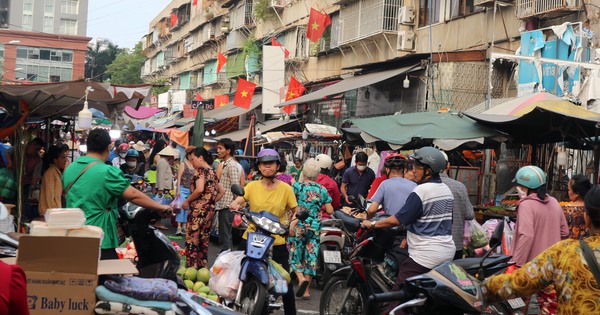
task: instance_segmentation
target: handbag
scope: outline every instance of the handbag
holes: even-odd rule
[[[598,287],[599,285],[600,287],[600,268],[595,257],[592,250],[589,246],[584,240],[580,240],[580,244],[583,254],[583,256],[586,261],[588,266],[596,281]]]

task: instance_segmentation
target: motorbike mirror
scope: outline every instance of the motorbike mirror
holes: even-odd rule
[[[302,221],[306,220],[309,216],[309,212],[307,211],[301,211],[296,214],[296,218],[301,221]]]
[[[360,205],[364,208],[366,208],[366,199],[361,195],[359,195],[359,201]]]
[[[504,227],[504,220],[499,220],[499,222],[492,234],[492,235],[489,241],[489,245],[491,248],[495,248],[501,245],[502,243],[502,238]]]
[[[234,195],[239,196],[244,196],[245,194],[245,192],[244,187],[238,184],[234,184],[231,186],[231,190]]]
[[[348,198],[349,201],[351,202],[355,201],[355,199],[354,195],[349,195]]]

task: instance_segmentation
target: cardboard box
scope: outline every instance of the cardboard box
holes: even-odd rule
[[[137,270],[130,260],[107,260],[99,261],[99,250],[100,240],[96,238],[83,238],[24,236],[19,239],[18,256],[16,262],[26,271],[28,302],[31,315],[50,315],[54,314],[69,315],[86,315],[93,314],[96,301],[95,290],[98,281],[98,275],[117,274],[137,274]]]

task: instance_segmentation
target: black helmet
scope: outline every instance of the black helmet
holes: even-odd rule
[[[396,153],[392,153],[385,158],[384,167],[390,169],[404,169],[406,165],[407,161],[405,156],[402,154]]]
[[[447,166],[447,162],[444,156],[441,151],[435,148],[431,147],[424,147],[414,151],[414,152],[411,156],[412,158],[422,164],[427,166],[435,173],[439,173],[443,171]]]

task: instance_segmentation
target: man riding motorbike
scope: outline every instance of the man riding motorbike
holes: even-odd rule
[[[443,263],[453,259],[456,249],[452,237],[452,220],[453,196],[449,188],[441,182],[439,174],[446,167],[446,160],[440,151],[432,147],[424,147],[415,151],[411,156],[416,161],[413,170],[418,186],[411,192],[402,208],[394,215],[379,221],[363,220],[363,226],[367,228],[388,228],[404,224],[407,229],[407,238],[409,249],[409,257],[400,266],[394,289],[397,290],[399,285],[407,278],[425,273]]]
[[[231,202],[229,208],[233,210],[239,210],[247,201],[251,211],[267,211],[277,216],[282,224],[288,224],[291,218],[295,217],[298,206],[294,192],[290,186],[283,182],[275,178],[281,162],[278,152],[272,149],[263,149],[258,153],[257,158],[258,167],[263,179],[251,182],[245,186],[245,195],[238,197]],[[276,235],[272,250],[273,260],[282,265],[285,270],[289,272],[290,268],[289,259],[289,252],[284,237]],[[288,283],[288,288],[287,292],[283,297],[284,313],[287,315],[296,315],[295,297],[292,283]],[[255,227],[251,223],[243,236],[246,241],[248,232],[255,232]],[[239,248],[245,249],[246,245],[243,241]]]
[[[126,163],[120,166],[121,171],[126,175],[137,175],[143,177],[145,171],[142,163],[138,163],[139,157],[139,152],[132,148],[127,151],[125,159]]]
[[[380,205],[382,205],[386,214],[395,215],[404,205],[409,195],[417,185],[415,183],[404,178],[404,175],[407,161],[404,155],[396,153],[394,153],[387,156],[384,163],[385,171],[388,179],[381,183],[371,200],[371,204],[367,210],[367,217],[369,218],[375,215]]]

